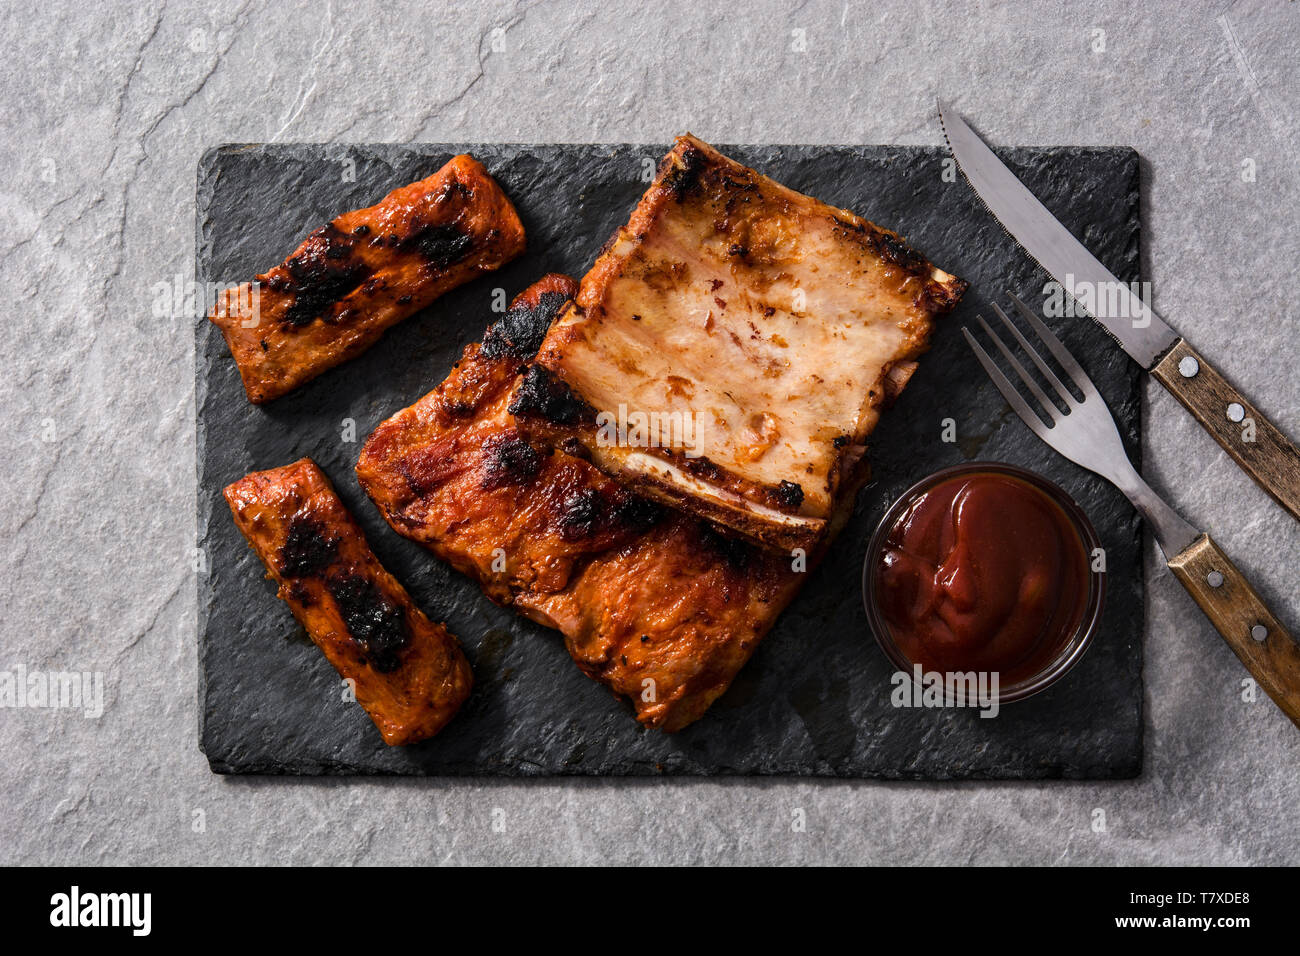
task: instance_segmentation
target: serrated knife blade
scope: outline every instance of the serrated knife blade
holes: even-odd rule
[[[1118,280],[1089,250],[1064,227],[996,156],[960,116],[940,102],[939,113],[944,133],[958,166],[975,192],[1005,229],[1068,293],[1088,290],[1088,300],[1075,297],[1141,366],[1149,370],[1180,339],[1177,333],[1133,292],[1129,285]]]

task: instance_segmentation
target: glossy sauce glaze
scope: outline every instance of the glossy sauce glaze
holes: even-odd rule
[[[918,495],[888,531],[877,570],[876,590],[879,607],[895,644],[907,659],[929,671],[998,671],[1003,687],[1034,675],[1058,655],[1079,628],[1090,598],[1090,572],[1083,538],[1061,506],[1038,487],[1011,475],[990,471],[953,476]]]

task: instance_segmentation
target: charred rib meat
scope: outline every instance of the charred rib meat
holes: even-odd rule
[[[484,272],[496,269],[524,251],[524,229],[509,199],[481,165],[469,155],[457,156],[428,178],[393,191],[377,205],[343,214],[311,234],[284,263],[221,297],[208,318],[221,329],[238,366],[249,400],[259,404],[283,395],[329,369],[360,354],[374,344],[387,329],[428,306],[440,296]]]
[[[470,668],[455,638],[416,607],[403,587],[382,567],[366,543],[364,535],[317,464],[306,458],[282,468],[252,473],[228,486],[224,492],[236,523],[279,586],[279,594],[341,676],[354,681],[356,697],[389,745],[411,744],[435,735],[453,717],[468,695],[473,681]]]

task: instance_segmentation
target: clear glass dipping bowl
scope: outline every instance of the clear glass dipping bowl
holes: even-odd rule
[[[885,511],[869,542],[863,567],[863,592],[866,614],[880,648],[897,669],[912,677],[914,664],[895,643],[879,605],[877,573],[883,559],[885,542],[896,523],[916,499],[939,484],[952,478],[973,474],[1004,474],[1021,480],[1040,490],[1058,504],[1080,536],[1090,568],[1094,552],[1102,545],[1088,517],[1071,497],[1057,485],[1034,472],[1000,462],[974,461],[942,469],[918,481],[908,489]],[[1089,571],[1089,596],[1077,629],[1063,641],[1059,651],[1034,673],[1011,684],[999,687],[998,704],[1024,699],[1045,689],[1058,680],[1074,666],[1090,645],[1098,628],[1104,603],[1105,572]]]

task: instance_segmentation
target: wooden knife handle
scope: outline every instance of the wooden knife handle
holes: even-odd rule
[[[1182,340],[1152,369],[1152,373],[1193,415],[1238,464],[1266,491],[1294,517],[1300,520],[1300,450],[1187,343]]]
[[[1300,646],[1268,609],[1246,579],[1208,535],[1202,534],[1196,541],[1169,561],[1169,566],[1254,678],[1295,724],[1300,727]]]

